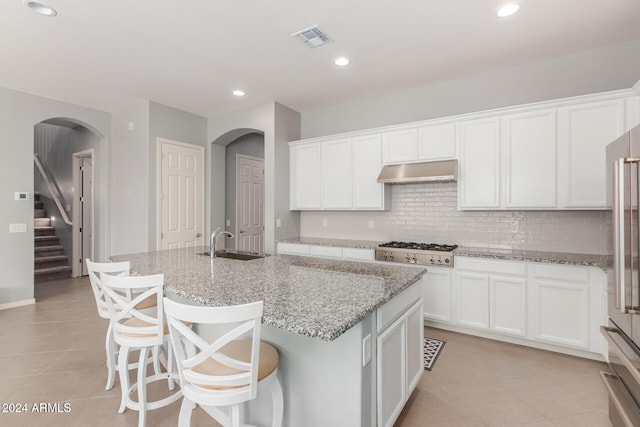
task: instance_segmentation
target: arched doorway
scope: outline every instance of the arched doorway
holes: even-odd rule
[[[94,258],[95,248],[95,193],[94,189],[96,160],[96,151],[102,137],[87,125],[77,120],[65,118],[53,118],[37,123],[34,127],[34,268],[35,282],[86,275],[84,258]]]
[[[264,252],[264,215],[265,211],[264,182],[264,159],[265,155],[264,140],[264,132],[254,129],[235,129],[219,137],[213,142],[211,151],[212,177],[212,183],[211,229],[215,231],[216,227],[232,232],[236,237],[235,241],[227,241],[225,246],[241,250],[256,252]],[[225,200],[221,207],[220,200]]]

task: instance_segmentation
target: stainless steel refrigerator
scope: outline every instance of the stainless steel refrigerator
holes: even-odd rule
[[[636,127],[607,146],[606,151],[607,173],[607,200],[611,215],[613,254],[613,266],[608,271],[608,326],[601,328],[608,344],[610,372],[601,374],[609,393],[609,416],[613,426],[640,426],[640,280],[638,264],[638,258],[640,251],[640,241],[638,200],[640,199],[640,127]]]

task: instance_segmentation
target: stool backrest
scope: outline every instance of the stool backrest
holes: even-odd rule
[[[193,402],[210,405],[231,405],[256,398],[260,341],[260,330],[263,307],[262,301],[242,305],[218,307],[206,307],[182,304],[164,297],[165,312],[183,391]],[[199,328],[204,325],[213,325],[225,330],[217,337],[207,340],[190,328],[184,322],[195,324]],[[247,344],[250,339],[250,352],[242,360],[223,353],[241,340]],[[206,375],[198,368],[204,365],[216,366],[218,371],[225,372],[218,375]]]
[[[128,341],[137,346],[148,345],[160,345],[163,341],[164,331],[163,308],[162,300],[163,294],[164,274],[141,276],[113,276],[109,274],[102,274],[102,281],[103,289],[116,342],[126,345]],[[151,311],[137,308],[140,303],[147,298],[155,299],[157,305],[155,309]]]
[[[100,263],[91,261],[87,258],[85,261],[86,263],[91,286],[93,291],[98,313],[103,318],[109,319],[108,307],[105,298],[101,278],[104,273],[119,276],[129,276],[130,268],[130,264],[128,261],[122,262],[118,262]]]

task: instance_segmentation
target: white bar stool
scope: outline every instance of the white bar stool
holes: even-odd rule
[[[87,258],[85,261],[99,316],[110,321],[109,311],[102,286],[101,277],[104,273],[117,276],[129,276],[130,268],[130,262],[118,262],[100,263],[94,262]],[[118,346],[114,340],[112,327],[110,322],[106,335],[105,346],[106,353],[108,374],[107,383],[105,389],[110,390],[114,386],[115,375],[118,368],[116,363],[118,355]],[[154,298],[150,297],[137,304],[136,308],[140,310],[154,310],[157,302]],[[155,369],[159,369],[158,359],[156,350],[152,359]],[[129,370],[137,368],[137,363],[133,363],[128,366]],[[131,294],[126,294],[126,298],[131,298]]]
[[[165,309],[182,389],[184,397],[179,416],[179,427],[186,427],[190,425],[192,410],[198,405],[219,423],[226,427],[239,427],[241,423],[240,405],[250,400],[255,399],[259,388],[269,390],[272,401],[272,426],[278,427],[282,426],[283,410],[283,395],[281,386],[277,376],[278,358],[278,351],[269,344],[260,341],[260,330],[263,307],[263,301],[242,305],[223,307],[204,307],[183,304],[164,298]],[[211,342],[205,340],[191,329],[185,326],[185,321],[197,325],[216,325],[216,330],[224,329],[220,336]],[[228,407],[230,413],[224,412],[221,407]]]
[[[146,411],[156,409],[170,404],[182,397],[179,390],[160,400],[148,402],[146,395],[146,384],[160,380],[168,380],[170,391],[175,389],[174,379],[178,376],[173,371],[173,357],[170,344],[167,353],[167,372],[156,371],[154,375],[146,376],[146,362],[149,352],[156,348],[160,348],[168,339],[168,331],[165,326],[162,303],[164,278],[162,274],[147,276],[136,276],[128,277],[103,274],[102,279],[103,289],[108,307],[115,342],[120,345],[118,364],[122,395],[119,411],[121,414],[128,408],[139,411],[139,427],[144,427],[146,420]],[[137,383],[130,386],[127,366],[129,350],[140,350],[138,365]],[[153,312],[144,311],[135,307],[147,298],[155,298],[157,309]],[[138,402],[132,401],[131,394],[137,390]],[[131,301],[122,295],[132,295]]]

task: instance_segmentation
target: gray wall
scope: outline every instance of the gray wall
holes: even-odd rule
[[[207,120],[203,117],[150,101],[149,106],[149,178],[149,210],[150,214],[147,219],[148,223],[148,249],[153,250],[157,248],[157,193],[157,158],[158,138],[162,138],[198,146],[206,147]]]
[[[3,161],[0,183],[0,219],[2,237],[0,243],[0,308],[5,304],[18,304],[31,301],[33,297],[34,269],[33,216],[33,200],[21,201],[14,201],[14,192],[21,191],[32,193],[34,188],[33,153],[34,145],[34,125],[52,118],[71,118],[100,135],[101,139],[96,155],[96,205],[105,220],[100,229],[96,229],[95,242],[98,256],[104,256],[106,249],[108,223],[106,214],[107,198],[107,142],[110,137],[110,114],[100,111],[27,94],[0,87],[0,157]],[[27,223],[27,233],[8,233],[10,223]]]
[[[251,133],[237,139],[226,146],[225,163],[225,219],[230,221],[230,226],[226,226],[225,223],[219,225],[224,229],[236,234],[236,155],[240,154],[258,158],[264,159],[264,136],[256,133]],[[228,247],[234,247],[235,242],[224,239]]]
[[[73,177],[73,154],[79,152],[91,149],[98,150],[100,139],[89,130],[81,126],[69,127],[40,123],[35,126],[34,139],[34,152],[39,154],[43,162],[51,172],[61,191],[64,199],[63,204],[70,219],[73,220],[73,210],[65,207],[72,207],[74,194]],[[72,256],[72,227],[65,223],[39,171],[34,170],[34,190],[39,192],[49,217],[56,217],[52,224],[65,254],[70,260]],[[103,218],[96,216],[94,227],[100,229]]]
[[[302,137],[307,138],[447,116],[508,106],[632,87],[640,78],[640,41],[634,41],[568,56],[536,62],[516,67],[478,74],[454,80],[445,81],[414,89],[389,93],[332,107],[302,113]]]
[[[225,216],[225,206],[217,201],[225,200],[225,165],[219,159],[224,147],[234,140],[249,133],[255,132],[264,134],[265,158],[265,252],[274,253],[276,239],[298,236],[299,232],[299,213],[289,211],[289,152],[288,141],[300,139],[300,114],[278,103],[270,103],[225,115],[208,118],[207,140],[211,143],[208,161],[208,182],[210,186],[210,199],[206,202],[210,208],[210,229],[219,224],[224,224]],[[276,218],[282,219],[282,227],[276,228]]]

